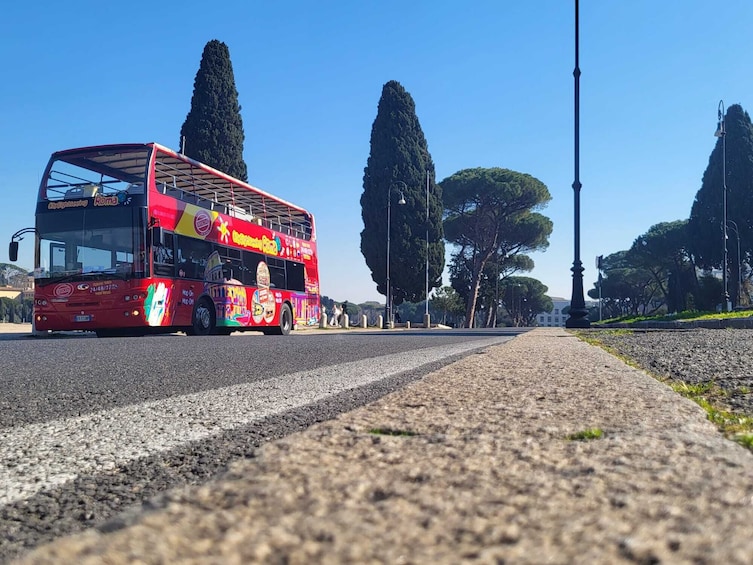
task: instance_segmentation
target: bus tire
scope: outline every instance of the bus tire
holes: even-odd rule
[[[195,335],[204,336],[212,334],[215,330],[216,322],[216,316],[213,302],[208,297],[201,297],[195,305],[192,316],[192,325],[189,331],[190,335]]]
[[[289,305],[286,303],[282,305],[280,316],[280,323],[279,327],[269,328],[269,334],[276,335],[289,335],[293,326],[293,318],[291,309]]]

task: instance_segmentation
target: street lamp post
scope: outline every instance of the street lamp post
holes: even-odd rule
[[[390,244],[391,222],[391,193],[393,184],[402,184],[407,191],[407,185],[402,181],[395,181],[388,187],[387,208],[387,227],[386,250],[386,293],[385,316],[383,323],[383,329],[391,329],[392,303],[392,295],[390,279]],[[405,202],[404,195],[401,191],[401,196],[398,203],[404,206]]]
[[[426,174],[426,251],[425,274],[425,308],[424,323],[427,330],[430,326],[429,309],[428,299],[429,301],[429,183],[430,181],[428,168]]]
[[[574,259],[572,269],[573,284],[569,316],[566,322],[566,328],[586,328],[590,327],[587,310],[585,304],[583,286],[583,268],[580,256],[580,194],[581,184],[579,178],[579,79],[580,75],[579,62],[579,19],[578,0],[575,0],[575,68],[573,73],[574,78],[574,181],[572,186],[574,191]]]
[[[735,232],[737,245],[737,266],[738,274],[737,297],[737,306],[740,306],[742,291],[742,275],[741,271],[742,265],[741,258],[739,233],[737,224],[732,220],[727,220],[727,222],[733,230]]]
[[[602,275],[603,265],[603,255],[601,255],[596,257],[596,263],[598,278],[599,316],[599,322],[603,321],[602,320],[602,287],[603,279]]]
[[[722,165],[723,187],[723,263],[722,267],[723,285],[723,295],[725,311],[731,311],[728,288],[728,254],[727,241],[728,237],[727,214],[727,207],[726,168],[726,141],[725,112],[723,100],[720,100],[718,107],[718,125],[715,134],[716,137],[721,137],[722,141]]]

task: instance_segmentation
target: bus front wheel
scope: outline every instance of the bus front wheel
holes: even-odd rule
[[[280,314],[280,323],[279,327],[269,328],[269,333],[275,335],[289,335],[293,326],[293,319],[292,312],[289,305],[287,303],[282,305],[282,308]]]
[[[192,317],[192,325],[189,333],[192,335],[199,335],[204,336],[213,333],[216,323],[214,307],[213,303],[207,298],[201,298],[195,305]]]

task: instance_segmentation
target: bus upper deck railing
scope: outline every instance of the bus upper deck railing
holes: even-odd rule
[[[151,162],[155,185],[158,190],[175,198],[246,221],[254,222],[276,232],[307,240],[315,239],[312,215],[302,209],[250,185],[156,144],[105,146],[60,152],[54,169],[49,172],[40,197],[45,200],[69,200],[95,197],[101,195],[143,194]],[[157,152],[151,153],[150,148]]]
[[[269,211],[265,212],[263,196],[259,195],[260,204],[255,211],[252,203],[247,204],[248,208],[232,203],[240,199],[230,183],[216,183],[209,181],[202,177],[190,175],[186,178],[185,172],[162,162],[158,162],[155,168],[155,177],[162,180],[167,176],[171,179],[171,183],[159,182],[158,190],[179,200],[186,202],[233,217],[256,223],[276,232],[302,239],[311,239],[311,222],[298,221],[297,217],[303,216],[297,211],[284,206],[282,211],[286,214],[279,214],[272,216]],[[228,189],[233,192],[228,196]]]

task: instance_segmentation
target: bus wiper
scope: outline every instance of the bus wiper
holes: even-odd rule
[[[127,280],[124,272],[118,272],[116,268],[110,268],[106,269],[87,271],[80,274],[84,277],[101,278],[117,278],[123,280]]]
[[[35,280],[35,284],[41,287],[46,286],[53,283],[57,284],[72,281],[77,279],[79,280],[89,278],[103,279],[110,278],[115,278],[123,280],[128,280],[131,278],[125,273],[119,273],[114,269],[104,269],[106,270],[88,271],[84,273],[79,271],[74,273],[69,274],[58,277],[42,277]]]
[[[53,276],[42,277],[35,279],[35,285],[40,286],[45,286],[52,283],[59,283],[71,281],[77,277],[82,276],[80,272],[73,273],[57,277]]]

